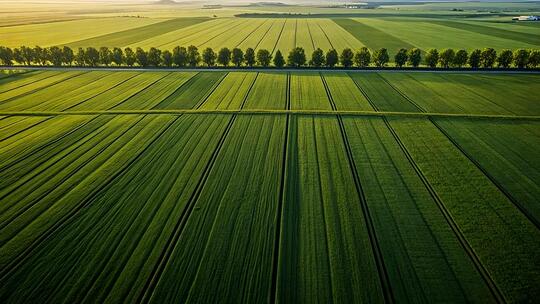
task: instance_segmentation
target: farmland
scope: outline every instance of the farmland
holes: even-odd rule
[[[371,302],[527,302],[540,296],[540,268],[537,257],[540,247],[540,165],[538,155],[540,140],[539,76],[535,74],[371,72],[207,72],[75,71],[21,71],[0,76],[0,300],[6,303],[33,302]],[[268,32],[276,23],[263,21],[252,31]]]
[[[408,15],[367,14],[361,15],[331,14],[297,18],[270,14],[269,18],[257,17],[253,15],[216,17],[211,16],[177,17],[126,17],[121,15],[105,17],[91,16],[74,20],[7,26],[1,28],[2,44],[9,47],[30,46],[39,45],[43,47],[68,45],[73,48],[83,47],[141,47],[145,49],[155,47],[165,50],[171,50],[176,46],[185,46],[194,45],[201,49],[208,47],[219,49],[223,47],[240,48],[268,49],[272,52],[279,50],[286,53],[296,46],[303,47],[309,56],[315,48],[341,50],[348,48],[355,50],[366,45],[372,51],[383,47],[388,49],[391,55],[400,48],[418,48],[425,51],[431,48],[449,48],[471,50],[477,48],[491,47],[497,50],[523,48],[537,50],[540,46],[540,27],[536,24],[525,25],[508,22],[509,18],[505,22],[495,18],[476,19],[469,17],[430,15]]]

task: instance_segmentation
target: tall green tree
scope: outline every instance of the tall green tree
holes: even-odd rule
[[[444,68],[448,68],[453,64],[455,57],[455,52],[453,49],[449,49],[449,48],[441,51],[439,55],[439,64]]]
[[[481,59],[481,50],[477,49],[475,49],[470,53],[468,61],[470,67],[475,69],[479,67],[480,67]]]
[[[404,66],[406,63],[408,59],[408,55],[407,50],[408,49],[402,48],[395,54],[394,59],[395,65],[400,68]]]
[[[13,49],[13,60],[18,63],[23,64],[25,64],[25,61],[23,57],[22,52],[20,48],[17,48]]]
[[[73,50],[69,47],[68,46],[64,46],[62,49],[63,56],[62,57],[62,62],[67,65],[71,66],[73,64],[74,58],[74,54]]]
[[[161,53],[161,61],[163,64],[165,66],[169,68],[173,65],[173,57],[172,53],[168,50],[166,50]]]
[[[274,57],[273,62],[275,67],[276,66],[278,68],[282,68],[285,64],[285,60],[280,50],[277,50]]]
[[[306,59],[305,50],[301,47],[295,47],[295,48],[291,50],[288,56],[287,63],[289,66],[296,67],[300,67],[305,65],[306,63]]]
[[[229,48],[223,47],[225,48],[220,49],[217,56],[217,62],[225,67],[227,67],[229,64],[231,60],[231,52]]]
[[[127,66],[131,67],[137,62],[137,58],[135,52],[130,48],[128,47],[124,49],[124,52],[125,62]]]
[[[272,56],[270,52],[268,50],[264,49],[261,49],[257,51],[257,61],[260,66],[264,67],[268,67],[272,61]]]
[[[417,67],[420,65],[422,59],[421,54],[421,50],[417,48],[413,48],[408,51],[408,64],[416,68]]]
[[[468,54],[466,50],[462,49],[457,51],[454,57],[453,65],[459,68],[460,68],[467,64],[468,56]]]
[[[20,54],[20,55],[16,57],[20,57],[20,60],[17,60],[18,62],[23,63],[27,65],[31,65],[34,60],[34,51],[32,48],[24,46],[22,46],[18,49],[17,50]]]
[[[13,64],[14,57],[13,59],[13,50],[8,47],[6,47],[0,46],[0,62],[3,64],[1,65],[10,66]]]
[[[496,61],[497,55],[496,51],[492,48],[487,48],[483,49],[481,54],[480,59],[481,66],[485,68],[489,68],[493,67]]]
[[[535,68],[539,66],[540,64],[540,50],[532,50],[531,52],[530,50],[527,66],[531,68]]]
[[[313,51],[310,62],[310,66],[311,65],[315,67],[320,67],[324,65],[325,63],[325,56],[323,50],[319,48],[317,48],[317,49]]]
[[[349,48],[344,48],[340,56],[340,62],[343,67],[348,68],[352,66],[353,64],[354,56],[354,52]]]
[[[497,62],[497,66],[503,68],[509,68],[512,63],[513,59],[513,54],[511,50],[505,49],[506,50],[502,50],[497,57],[496,62]]]
[[[256,62],[256,57],[255,52],[253,48],[247,48],[244,54],[244,61],[247,66],[252,67]]]
[[[330,49],[326,54],[326,66],[331,67],[331,68],[337,65],[339,61],[339,57],[337,51],[334,49]]]
[[[117,47],[115,47],[114,49],[113,47],[111,58],[112,61],[115,65],[120,66],[125,62],[124,53],[122,49]]]
[[[387,65],[389,61],[389,56],[388,52],[386,48],[383,48],[376,50],[373,55],[374,59],[373,61],[377,67],[383,67]]]
[[[231,61],[236,67],[240,67],[242,64],[244,60],[244,52],[239,48],[234,48],[232,51]]]
[[[435,49],[429,49],[425,57],[425,59],[426,65],[430,67],[431,68],[435,68],[437,65],[439,58],[439,54],[437,50]]]
[[[49,58],[48,59],[53,65],[54,66],[61,66],[63,62],[63,54],[64,56],[62,49],[61,49],[57,46],[52,46],[47,49],[48,56]]]
[[[355,56],[354,60],[356,65],[359,67],[368,67],[371,61],[371,55],[369,49],[366,47],[362,47],[355,55]]]
[[[77,52],[75,56],[75,63],[79,66],[84,66],[86,63],[86,57],[85,50],[81,47],[79,47]]]
[[[162,60],[161,54],[161,50],[158,49],[154,47],[151,47],[148,52],[147,55],[148,64],[151,66],[155,66],[156,67],[161,65],[161,58]]]
[[[107,47],[101,47],[99,50],[99,60],[100,64],[107,66],[111,64],[112,60],[112,54],[111,50]]]
[[[136,62],[139,66],[143,67],[147,67],[149,63],[148,62],[148,57],[147,52],[142,49],[143,48],[138,47],[135,52],[135,56]]]
[[[525,68],[527,65],[529,60],[530,54],[529,50],[523,49],[518,49],[514,51],[513,56],[513,61],[515,66],[521,69]]]
[[[212,48],[208,47],[203,51],[202,55],[202,59],[203,63],[210,67],[215,65],[216,57],[217,57],[215,53]]]
[[[100,53],[96,48],[92,47],[88,47],[85,52],[85,61],[86,65],[93,67],[97,66],[100,61]]]
[[[183,67],[185,67],[188,63],[188,56],[187,49],[184,47],[176,46],[173,50],[172,58],[173,62],[176,66]]]
[[[45,49],[39,46],[35,46],[33,49],[33,61],[40,65],[46,65],[48,61],[49,58],[48,49]]]
[[[196,66],[200,63],[201,59],[198,49],[196,46],[190,45],[187,50],[188,58],[188,63],[191,67],[195,67]]]

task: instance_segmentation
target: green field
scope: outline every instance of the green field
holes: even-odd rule
[[[58,45],[67,45],[74,48],[83,47],[141,47],[146,49],[153,47],[172,50],[176,46],[194,45],[200,48],[212,47],[217,50],[223,47],[265,49],[275,52],[279,48],[284,54],[296,46],[303,47],[309,56],[315,48],[341,50],[345,48],[359,49],[362,45],[374,50],[384,47],[392,54],[400,48],[419,48],[425,51],[431,48],[450,48],[471,50],[477,48],[491,47],[497,50],[522,48],[535,49],[540,48],[540,23],[511,23],[512,13],[494,14],[477,11],[453,12],[443,6],[440,11],[427,9],[421,13],[404,9],[401,15],[395,9],[355,10],[316,9],[311,16],[309,7],[297,8],[298,15],[283,14],[274,7],[238,8],[237,12],[252,13],[248,15],[232,15],[223,11],[188,10],[191,14],[178,10],[168,10],[144,7],[139,7],[116,13],[98,14],[89,12],[73,16],[74,20],[43,21],[37,24],[19,24],[0,27],[1,43],[9,47],[30,46],[39,45],[43,47]],[[256,19],[254,13],[267,13]],[[532,13],[538,7],[531,4]],[[289,11],[296,12],[290,7]]]
[[[0,67],[0,303],[534,303],[540,299],[540,76],[532,59],[526,71],[481,71],[262,69],[198,69],[162,68],[157,63],[143,69],[116,69],[101,50],[98,69],[88,60],[75,69],[68,51],[61,51],[64,65],[58,63],[54,46],[69,46],[79,55],[78,49],[109,47],[173,50],[176,46],[220,49],[229,48],[281,51],[286,58],[291,49],[302,46],[309,60],[314,49],[388,50],[392,64],[397,50],[419,48],[425,60],[428,49],[495,49],[500,56],[502,49],[540,50],[540,22],[512,22],[513,15],[540,15],[540,2],[511,2],[367,3],[359,9],[322,1],[311,5],[260,2],[236,4],[187,1],[181,4],[134,1],[3,0],[0,11],[0,45],[17,49],[15,63],[25,62],[20,46],[46,48],[27,70]],[[39,68],[47,59],[55,68]],[[146,67],[143,59],[135,67]],[[1,48],[3,59],[9,50]]]
[[[537,205],[540,194],[540,98],[540,76],[535,74],[428,73],[188,72],[25,71],[0,77],[0,301],[4,303],[39,302],[306,302],[476,302],[533,302],[540,294],[540,210]]]

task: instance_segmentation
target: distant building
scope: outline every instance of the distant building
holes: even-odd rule
[[[530,15],[532,16],[523,16],[513,17],[512,20],[519,21],[540,21],[540,16],[534,16]]]

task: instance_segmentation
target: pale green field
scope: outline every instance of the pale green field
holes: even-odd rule
[[[59,9],[58,5],[47,6],[40,4],[35,9],[36,18],[43,16],[43,23],[0,27],[0,44],[10,47],[39,45],[43,47],[55,45],[68,45],[72,47],[132,47],[172,49],[176,46],[194,45],[200,48],[238,47],[242,48],[267,49],[274,52],[278,49],[285,53],[296,46],[303,47],[309,56],[316,47],[325,50],[334,48],[340,51],[345,48],[357,49],[365,45],[372,50],[385,47],[393,54],[397,49],[417,47],[425,51],[430,48],[445,48],[468,49],[491,47],[497,50],[523,48],[535,49],[540,47],[540,23],[509,23],[510,15],[502,17],[496,13],[487,18],[485,12],[477,15],[477,7],[464,4],[464,12],[453,12],[449,10],[450,4],[437,6],[413,5],[414,10],[401,13],[401,6],[366,10],[354,9],[289,6],[258,6],[228,7],[220,9],[203,9],[197,6],[169,5],[106,5],[92,8],[87,3],[80,7],[68,5],[57,11],[58,19],[73,18],[78,20],[49,22],[54,9]],[[252,12],[267,13],[300,13],[304,16],[268,15],[264,18],[240,18],[233,15]],[[22,14],[28,5],[9,2],[7,6],[10,10],[8,14]],[[529,8],[533,10],[539,5],[530,4]],[[516,8],[522,8],[524,4],[516,4]],[[24,23],[25,18],[21,17],[20,23]]]

